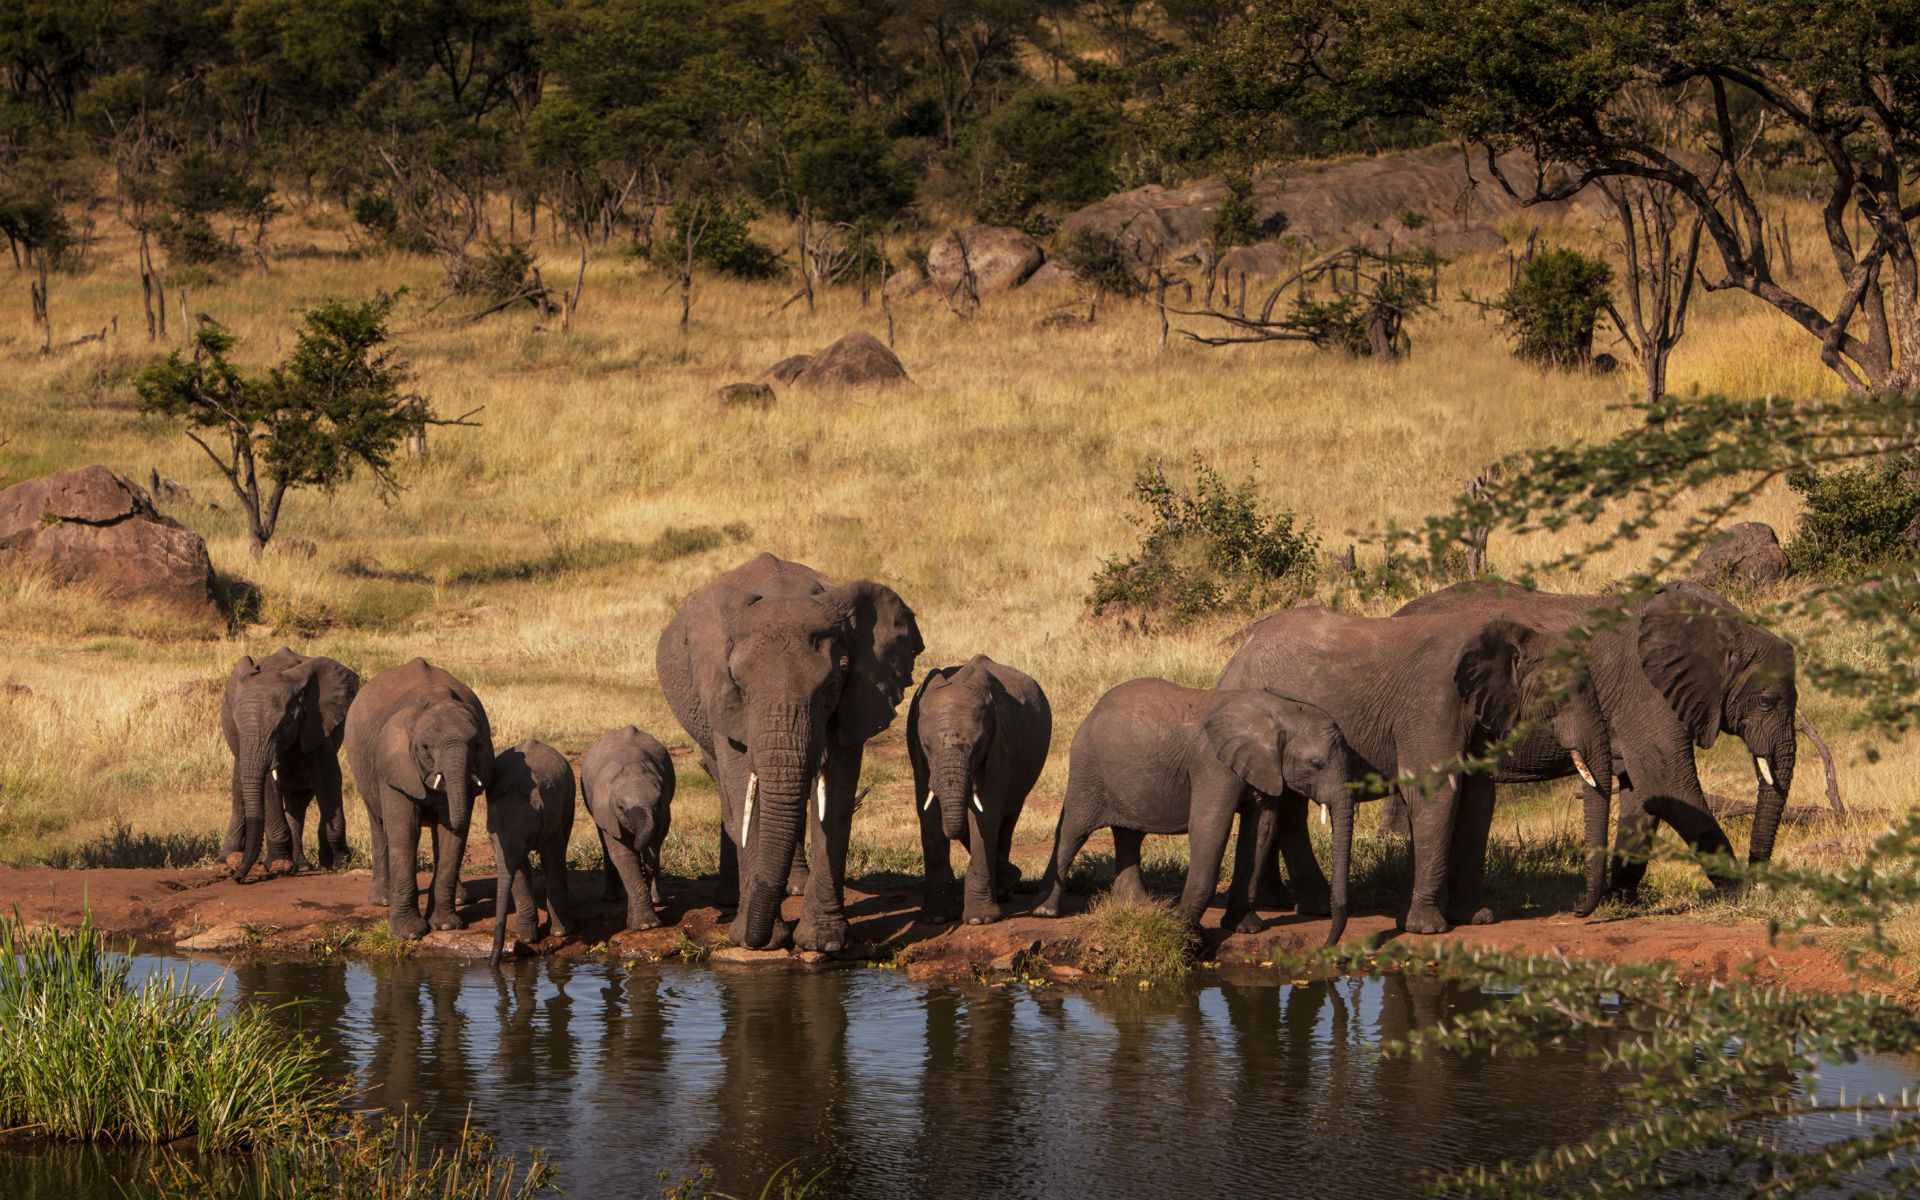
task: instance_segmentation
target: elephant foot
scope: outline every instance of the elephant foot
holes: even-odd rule
[[[802,949],[833,953],[843,949],[850,940],[848,924],[844,918],[836,916],[817,920],[805,916],[795,927],[793,933],[793,944]]]
[[[1257,933],[1264,930],[1265,922],[1251,910],[1240,913],[1228,912],[1223,914],[1220,924],[1220,929],[1235,933]]]
[[[792,924],[777,918],[772,922],[767,942],[759,946],[751,946],[747,940],[746,917],[742,912],[730,923],[728,931],[731,939],[737,944],[747,948],[763,950],[776,950],[785,949],[793,944]]]
[[[226,855],[224,861],[229,874],[235,878],[239,878],[239,872],[244,861],[244,854],[238,850]]]
[[[969,925],[985,925],[999,922],[1003,916],[997,904],[979,908],[970,907],[964,911],[964,922]]]
[[[1033,909],[1031,915],[1044,918],[1058,918],[1061,914],[1063,896],[1057,892],[1044,899]]]
[[[1400,923],[1401,928],[1407,932],[1421,934],[1439,934],[1449,932],[1453,927],[1435,906],[1429,905],[1416,905],[1411,907]]]
[[[662,923],[657,913],[650,907],[630,908],[626,925],[627,930],[645,930],[659,927]]]
[[[1316,892],[1302,891],[1295,899],[1294,910],[1298,915],[1320,917],[1332,915],[1330,892]]]
[[[796,870],[790,873],[786,887],[786,895],[791,896],[804,896],[811,873],[807,870]]]
[[[1488,925],[1498,923],[1499,917],[1488,907],[1483,906],[1468,910],[1457,910],[1447,913],[1448,918],[1454,926],[1471,925]]]
[[[533,920],[516,920],[513,927],[513,934],[519,941],[532,944],[539,940],[537,922]]]
[[[432,917],[428,919],[427,923],[433,930],[465,930],[468,926],[467,922],[452,910],[451,904],[443,910],[437,906]]]
[[[294,875],[301,872],[305,864],[288,859],[273,859],[267,865],[267,873],[276,876]]]
[[[417,940],[425,935],[429,930],[429,923],[417,913],[408,914],[402,913],[390,917],[389,928],[392,936],[401,940]]]
[[[923,907],[920,911],[917,919],[919,923],[933,925],[943,925],[956,921],[956,915],[949,907],[942,906],[938,907]]]
[[[1034,891],[1034,885],[1022,879],[1019,867],[1009,862],[1004,862],[999,865],[998,874],[999,885],[995,892],[995,899],[1003,901],[1017,891]]]

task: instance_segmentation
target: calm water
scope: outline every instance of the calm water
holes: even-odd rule
[[[366,1103],[427,1111],[430,1131],[451,1137],[468,1115],[504,1149],[546,1146],[576,1200],[651,1194],[660,1183],[713,1168],[715,1189],[753,1197],[769,1172],[788,1160],[828,1172],[826,1195],[863,1197],[1152,1197],[1218,1195],[1369,1198],[1410,1194],[1425,1172],[1524,1153],[1590,1131],[1619,1114],[1615,1082],[1594,1068],[1584,1048],[1551,1050],[1535,1059],[1435,1056],[1416,1062],[1381,1058],[1375,1047],[1456,1008],[1497,1002],[1414,977],[1273,986],[1210,981],[1186,990],[1072,992],[1011,987],[924,988],[888,971],[851,970],[814,974],[580,963],[514,963],[498,978],[484,966],[432,962],[223,964],[142,957],[135,970],[178,969],[231,995],[303,999],[298,1018],[367,1089]],[[146,1174],[141,1156],[79,1148],[0,1153],[0,1196],[107,1197],[150,1194],[127,1183]],[[1915,1072],[1884,1061],[1829,1074],[1823,1083],[1897,1091]]]

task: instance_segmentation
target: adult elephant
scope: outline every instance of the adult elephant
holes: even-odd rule
[[[1787,641],[1749,622],[1718,593],[1694,583],[1679,583],[1623,610],[1618,597],[1524,591],[1509,585],[1456,585],[1404,605],[1397,616],[1480,616],[1498,611],[1548,634],[1586,638],[1589,668],[1619,761],[1619,816],[1612,867],[1612,891],[1630,899],[1638,893],[1656,820],[1666,820],[1699,854],[1732,854],[1731,843],[1707,806],[1697,771],[1693,747],[1709,748],[1723,731],[1741,738],[1754,759],[1757,801],[1747,861],[1769,861],[1795,767],[1795,654]],[[1536,737],[1503,764],[1497,779],[1519,781],[1558,779],[1572,772],[1565,754]]]
[[[305,816],[310,803],[318,803],[317,860],[323,869],[345,865],[348,855],[339,755],[347,714],[361,682],[357,674],[332,658],[302,655],[286,647],[258,660],[244,655],[232,670],[223,695],[220,713],[222,732],[233,757],[230,822],[223,850],[234,879],[243,881],[258,859],[264,840],[270,874],[294,873],[306,868],[303,845]]]
[[[1611,752],[1605,723],[1586,680],[1553,660],[1559,642],[1524,625],[1503,619],[1461,621],[1458,617],[1368,618],[1308,607],[1278,611],[1257,622],[1216,683],[1218,688],[1267,689],[1317,707],[1331,717],[1346,741],[1353,779],[1420,777],[1483,750],[1525,718],[1546,721],[1554,738],[1593,773],[1602,796],[1610,790]],[[1497,919],[1481,902],[1495,785],[1487,774],[1453,771],[1425,788],[1412,782],[1399,789],[1412,817],[1414,865],[1412,899],[1402,927],[1413,933],[1443,933],[1456,924],[1484,924]],[[1327,913],[1331,906],[1328,882],[1315,861],[1307,833],[1304,797],[1289,794],[1261,817],[1262,831],[1275,828],[1301,913]],[[1604,800],[1596,822],[1588,815],[1588,891],[1597,894],[1605,873]]]
[[[396,938],[417,939],[429,929],[464,929],[465,923],[455,910],[456,889],[475,797],[487,789],[495,766],[488,715],[477,696],[460,679],[420,658],[379,673],[362,688],[352,705],[346,722],[345,747],[351,771],[367,809],[371,835],[373,876],[368,903],[389,908],[389,928]],[[415,862],[423,823],[433,828],[434,874],[425,917],[419,911]]]
[[[913,678],[914,659],[925,648],[912,611],[893,590],[870,580],[839,584],[809,567],[764,553],[688,597],[663,631],[656,650],[657,676],[671,710],[697,746],[722,799],[720,904],[738,909],[730,935],[749,948],[775,948],[791,940],[803,948],[830,951],[842,949],[848,938],[842,895],[845,858],[864,744],[888,725]],[[811,826],[811,862],[802,885],[805,903],[799,925],[790,931],[779,915],[803,821]]]

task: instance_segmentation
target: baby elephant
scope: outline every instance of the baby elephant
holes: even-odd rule
[[[661,924],[656,908],[662,901],[659,885],[660,851],[668,833],[676,778],[668,750],[655,738],[631,725],[604,734],[592,744],[582,763],[581,782],[586,806],[598,829],[603,852],[603,899],[628,898],[627,930],[653,929]]]
[[[1070,749],[1068,784],[1036,916],[1059,916],[1069,867],[1086,840],[1097,828],[1112,827],[1118,873],[1113,892],[1129,900],[1147,897],[1139,869],[1143,835],[1190,833],[1190,866],[1178,910],[1195,927],[1218,885],[1223,850],[1236,812],[1253,813],[1259,801],[1291,790],[1328,806],[1338,829],[1351,829],[1352,797],[1347,789],[1348,753],[1339,730],[1321,709],[1262,690],[1194,690],[1156,678],[1123,683],[1102,696],[1078,729]],[[1247,882],[1255,851],[1251,820],[1243,822],[1222,928],[1249,933],[1262,927],[1251,911]],[[1344,898],[1345,862],[1335,861],[1336,893]]]
[[[997,900],[1010,891],[1019,874],[1007,859],[1015,828],[1026,798],[1044,766],[1052,731],[1050,706],[1040,686],[1025,673],[977,655],[966,664],[930,671],[916,693],[907,716],[907,740],[919,810],[925,874],[922,920],[935,923],[953,920],[950,841],[962,841],[969,851],[962,915],[968,924],[987,924],[1001,919]]]
[[[538,850],[546,883],[551,933],[559,937],[569,931],[566,858],[574,817],[575,778],[566,758],[546,743],[530,739],[497,756],[487,800],[487,826],[492,838],[497,870],[493,947],[490,962],[497,967],[503,951],[510,895],[518,939],[530,942],[537,939],[537,917],[528,862],[529,852]]]

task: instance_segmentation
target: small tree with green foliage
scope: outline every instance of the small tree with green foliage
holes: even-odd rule
[[[420,396],[402,392],[410,377],[408,365],[385,346],[392,296],[356,303],[334,300],[304,313],[304,326],[290,355],[263,375],[246,375],[228,356],[237,339],[205,323],[194,335],[191,359],[176,351],[146,368],[134,381],[143,411],[182,421],[187,435],[216,464],[248,516],[250,551],[258,557],[275,532],[286,492],[299,486],[331,491],[364,467],[384,492],[398,490],[389,470],[396,447],[429,424],[465,423],[431,419]]]
[[[1581,366],[1591,360],[1593,335],[1600,316],[1610,304],[1613,269],[1604,261],[1587,257],[1574,250],[1565,248],[1539,253],[1525,263],[1513,284],[1490,307],[1502,315],[1502,324],[1514,342],[1514,354],[1532,362],[1569,369]]]
[[[1920,517],[1920,485],[1916,485],[1906,464],[1891,460],[1881,464],[1822,472],[1805,466],[1787,475],[1787,485],[1804,498],[1806,507],[1799,526],[1784,550],[1796,571],[1846,577],[1915,557],[1914,524]]]

